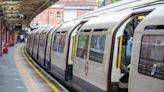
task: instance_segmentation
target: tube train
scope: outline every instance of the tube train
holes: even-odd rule
[[[38,29],[29,34],[26,46],[26,50],[31,57],[40,65],[47,71],[53,75],[74,88],[78,91],[95,92],[102,92],[106,91],[113,92],[126,92],[124,91],[133,92],[164,92],[164,1],[160,0],[142,0],[138,1],[134,1],[129,3],[118,3],[107,6],[81,16],[71,21],[56,25]]]

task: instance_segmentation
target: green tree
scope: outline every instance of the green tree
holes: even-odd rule
[[[105,0],[99,0],[98,3],[99,3],[99,7],[101,7],[105,6]]]
[[[111,0],[111,3],[114,3],[119,1],[121,0]]]

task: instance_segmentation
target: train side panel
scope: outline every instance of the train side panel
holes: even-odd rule
[[[40,34],[39,47],[38,59],[40,63],[40,65],[44,67],[45,69],[46,67],[45,68],[46,65],[45,59],[46,53],[47,40],[48,36],[47,38],[48,34],[54,26],[51,26],[47,28],[42,32]]]
[[[106,91],[108,90],[108,86],[111,87],[111,81],[112,83],[111,76],[112,78],[111,74],[107,74],[109,73],[108,71],[112,72],[111,68],[112,64],[110,60],[110,56],[113,32],[117,27],[130,13],[126,12],[120,12],[120,13],[108,15],[109,16],[102,16],[95,18],[92,19],[82,26],[82,28],[78,31],[77,35],[77,39],[76,50],[73,67],[73,82],[74,82],[83,89],[85,89],[85,91],[94,91],[92,92],[98,91],[98,92],[102,91]],[[122,76],[116,76],[120,78]]]
[[[41,33],[40,36],[39,44],[38,48],[39,46],[38,52],[39,50],[38,56],[38,60],[40,64],[40,65],[44,67],[45,65],[44,61],[45,49],[47,36],[47,33],[43,32],[45,33]],[[48,30],[47,29],[47,31],[48,31]]]
[[[31,38],[29,37],[32,35],[28,34],[27,38],[26,47],[27,52],[29,53],[30,43]]]
[[[62,24],[59,24],[55,25],[55,26],[47,35],[47,41],[46,45],[47,43],[46,47],[45,56],[46,68],[47,70],[51,70],[51,52],[52,38],[54,33],[61,25]]]
[[[133,50],[132,57],[132,67],[130,71],[129,88],[129,92],[164,92],[164,11],[163,13],[164,7],[160,7],[155,10],[146,17],[137,28],[135,33],[134,40]]]
[[[31,50],[29,51],[31,56],[33,55],[33,49],[34,37],[34,33],[32,33],[30,37],[31,38],[30,43],[30,48],[29,49]]]
[[[65,23],[57,30],[53,36],[52,41],[51,56],[51,60],[52,70],[53,68],[52,72],[57,75],[62,77],[59,77],[63,80],[68,80],[72,78],[70,76],[72,75],[71,70],[72,72],[72,64],[68,63],[69,50],[68,49],[70,46],[70,41],[72,38],[70,37],[72,32],[76,26],[80,23],[80,20],[76,20],[78,21],[73,21]]]
[[[33,49],[33,55],[32,55],[35,60],[37,61],[38,59],[38,49],[39,37],[39,35],[41,34],[37,33],[34,35],[34,39],[33,46],[34,44]]]

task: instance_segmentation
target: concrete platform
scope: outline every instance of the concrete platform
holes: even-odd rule
[[[18,44],[13,47],[10,47],[9,50],[8,54],[4,55],[0,57],[0,92],[51,92],[58,91],[59,92],[64,90],[59,90],[62,88],[56,88],[58,89],[57,91],[53,89],[52,87],[48,85],[48,83],[44,81],[45,80],[41,78],[32,68],[26,60],[24,55],[23,54],[22,46],[23,48],[24,44],[23,44]]]

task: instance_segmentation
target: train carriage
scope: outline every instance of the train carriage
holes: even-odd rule
[[[80,20],[76,20],[74,21],[73,21],[65,23],[58,29],[57,30],[52,37],[53,41],[52,39],[51,58],[51,65],[52,67],[51,72],[56,75],[59,76],[60,76],[61,80],[67,80],[71,79],[72,75],[72,62],[71,64],[69,60],[68,62],[69,55],[69,52],[73,50],[71,50],[67,49],[70,48],[70,42],[72,38],[71,33],[76,30],[77,32],[77,28],[81,27],[81,25],[83,25],[86,21],[87,20],[82,21]]]
[[[164,11],[164,6],[162,6],[156,9],[147,16],[145,18],[139,25],[136,29],[134,37],[133,54],[132,52],[131,67],[129,81],[129,92],[163,92],[164,90],[164,14],[163,9]]]
[[[33,45],[34,39],[34,35],[36,31],[39,31],[39,29],[36,29],[32,31],[28,37],[29,39],[27,43],[29,44],[28,49],[29,47],[29,53],[32,57],[33,51]]]
[[[45,27],[41,28],[40,27],[39,31],[36,31],[34,35],[33,48],[33,54],[32,55],[35,60],[39,63],[41,61],[38,61],[38,53],[40,53],[39,50],[39,43],[40,37],[40,33],[45,30]]]
[[[30,48],[29,50],[30,47],[30,43],[31,39],[30,35],[31,36],[30,32],[27,37],[26,48],[27,52],[29,53]]]
[[[79,91],[96,92],[102,92],[106,91],[113,92],[127,92],[129,89],[129,92],[163,92],[164,78],[164,45],[163,41],[164,35],[163,29],[164,13],[163,14],[164,6],[163,8],[164,2],[162,1],[155,0],[151,0],[148,2],[142,1],[134,2],[132,5],[128,4],[124,4],[118,8],[114,7],[104,8],[98,10],[87,14],[71,21],[56,25],[52,30],[48,32],[42,31],[31,34],[28,42],[32,41],[33,45],[29,47],[30,53],[35,50],[35,55],[33,52],[33,58],[36,58],[37,53],[41,57],[37,62],[42,62],[41,66],[46,68],[50,73],[72,87]],[[38,33],[40,34],[40,43],[36,42]],[[34,44],[39,44],[39,48],[37,45]]]
[[[51,47],[52,41],[52,37],[55,32],[62,24],[58,24],[53,27],[53,28],[47,35],[46,47],[44,48],[46,48],[45,55],[45,66],[48,71],[52,70],[51,69]]]
[[[81,88],[86,90],[87,91],[103,91],[107,90],[107,84],[112,82],[111,81],[110,77],[112,76],[109,73],[108,75],[108,71],[112,71],[110,65],[112,61],[109,60],[110,58],[111,47],[113,34],[116,28],[120,25],[121,21],[125,21],[123,20],[130,16],[131,12],[127,11],[129,12],[122,12],[113,14],[106,16],[102,16],[91,19],[87,23],[82,26],[80,30],[78,30],[77,34],[77,38],[76,53],[74,57],[73,72],[73,82],[79,85]],[[117,75],[115,75],[116,82],[119,82],[118,77],[121,78]]]
[[[129,71],[131,64],[131,54],[133,50],[132,48],[135,29],[138,25],[148,14],[158,7],[156,5],[154,6],[146,7],[141,9],[135,8],[132,11],[131,9],[124,12],[109,14],[101,16],[94,18],[89,21],[80,29],[82,31],[78,31],[76,53],[74,62],[73,67],[73,79],[82,89],[86,89],[86,91],[107,91],[117,92],[121,90],[127,90],[128,88]],[[104,35],[102,35],[103,33],[106,28],[109,32]],[[96,33],[97,30],[97,35]],[[104,36],[105,38],[102,37]]]
[[[51,32],[54,27],[55,26],[49,26],[49,27],[44,29],[40,34],[39,42],[38,51],[38,60],[40,65],[44,67],[45,67],[45,61],[46,51],[47,41],[48,35],[50,32],[50,30]]]

